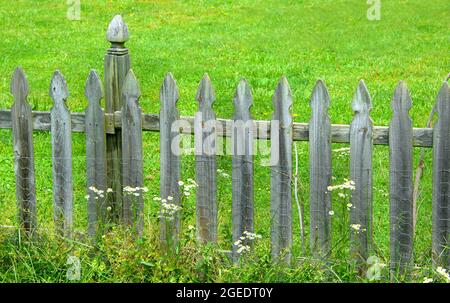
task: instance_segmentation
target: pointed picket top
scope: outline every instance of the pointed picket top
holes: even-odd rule
[[[51,82],[50,89],[50,95],[53,100],[55,104],[55,105],[61,103],[65,104],[66,99],[69,97],[69,94],[66,82],[63,76],[58,69],[53,75]]]
[[[128,72],[123,84],[122,90],[122,94],[125,96],[127,100],[129,99],[133,99],[137,100],[141,95],[141,93],[140,88],[134,73],[132,69],[131,68]]]
[[[352,108],[355,113],[355,114],[360,113],[370,113],[371,109],[372,109],[371,98],[367,88],[363,80],[360,80],[359,84],[355,93],[353,97],[352,104]]]
[[[437,101],[438,111],[445,106],[450,102],[450,90],[448,82],[444,82],[441,87],[438,93]]]
[[[170,72],[165,75],[163,83],[161,87],[160,94],[161,105],[164,107],[171,108],[175,108],[179,98],[179,91],[177,86],[176,81],[171,73]]]
[[[102,85],[102,83],[96,71],[95,70],[91,70],[91,71],[86,82],[85,89],[85,95],[89,102],[89,105],[98,105],[99,107],[99,102],[103,96]]]
[[[330,105],[330,98],[329,93],[324,81],[320,79],[316,82],[310,101],[310,105],[313,109],[313,114],[315,111],[314,109],[319,108],[318,104],[322,104],[321,108],[323,108],[324,112],[324,114],[327,114],[328,109]]]
[[[116,15],[112,20],[109,25],[107,31],[107,40],[112,43],[124,43],[129,40],[129,36],[128,27],[124,21],[121,15]]]
[[[250,110],[251,105],[252,106],[253,102],[253,98],[252,93],[250,87],[248,83],[245,79],[241,79],[236,89],[235,95],[233,100],[234,106],[234,120],[241,120],[246,121],[251,119]]]
[[[274,110],[273,116],[273,120],[279,120],[280,126],[282,128],[289,128],[292,124],[292,120],[291,109],[293,101],[292,94],[287,78],[284,76],[282,76],[279,81],[276,89],[272,99]]]
[[[28,82],[25,75],[23,71],[20,67],[17,67],[14,72],[11,83],[11,93],[14,97],[15,102],[17,101],[21,102],[25,101],[27,96],[28,96],[29,90]]]
[[[196,99],[199,103],[200,109],[202,111],[207,110],[212,108],[212,104],[213,104],[216,98],[214,90],[212,86],[212,84],[208,74],[205,74],[201,81],[197,92]]]
[[[394,113],[408,113],[410,109],[412,106],[412,101],[406,84],[404,81],[400,81],[395,90],[393,100],[392,98],[391,107],[393,109]]]

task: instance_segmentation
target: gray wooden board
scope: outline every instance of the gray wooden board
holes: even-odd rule
[[[70,236],[72,225],[73,200],[72,175],[72,149],[71,126],[71,115],[66,105],[66,101],[69,95],[66,82],[60,71],[56,71],[52,78],[50,88],[50,95],[54,102],[54,106],[51,110],[51,128],[53,179],[53,193],[54,215],[55,225],[57,230],[66,236]]]
[[[100,101],[103,96],[102,88],[102,84],[96,72],[92,69],[87,80],[85,90],[85,95],[88,100],[88,106],[85,111],[86,145],[86,165],[88,201],[88,232],[91,237],[97,234],[99,223],[107,223],[107,219],[108,211],[105,202],[106,196],[111,193],[107,193],[106,180],[106,151],[105,122],[104,113],[100,105]],[[99,194],[90,189],[92,187],[101,190],[104,194]]]
[[[253,131],[252,129],[253,125],[250,111],[253,101],[253,97],[249,85],[246,80],[241,80],[238,85],[233,101],[234,107],[234,113],[233,117],[234,127],[231,137],[232,147],[232,215],[233,229],[232,236],[233,244],[240,240],[240,237],[245,236],[243,232],[249,232],[253,233],[254,229],[253,182]],[[233,245],[233,258],[236,262],[240,254],[237,253],[238,245]],[[242,241],[241,245],[251,245],[251,241]]]
[[[390,265],[392,272],[401,273],[408,269],[412,261],[413,241],[413,178],[412,129],[412,122],[409,113],[412,103],[408,90],[404,82],[400,82],[395,90],[391,106],[393,110],[393,116],[391,120],[389,129],[390,167],[390,243],[391,251],[390,256],[391,260]]]
[[[350,127],[350,180],[354,181],[355,185],[355,189],[352,193],[351,199],[350,224],[361,224],[361,231],[350,230],[352,256],[360,263],[365,263],[369,256],[372,240],[372,179],[372,141],[373,123],[369,115],[372,107],[369,93],[363,81],[361,80],[354,95],[352,103],[352,108],[354,112],[354,117]]]
[[[310,102],[312,114],[309,126],[309,138],[310,180],[310,245],[313,253],[323,256],[329,254],[331,247],[331,221],[329,213],[331,210],[331,194],[327,189],[331,184],[331,127],[328,115],[328,110],[330,102],[330,98],[326,87],[323,81],[319,80],[314,88]]]
[[[433,128],[413,128],[413,146],[431,148],[433,144]],[[331,124],[331,143],[350,143],[350,125]],[[33,111],[33,129],[37,131],[50,131],[50,116],[49,112]],[[254,133],[254,138],[263,140],[270,139],[270,121],[258,120],[253,120],[254,125],[253,129]],[[389,145],[389,130],[388,126],[373,126],[373,145]],[[160,132],[159,114],[142,114],[143,123],[142,127],[143,131],[149,131]],[[309,124],[293,122],[293,141],[309,141]],[[112,129],[117,130],[121,128],[121,114],[119,110],[113,113],[105,113],[107,133],[113,133]],[[217,118],[217,135],[223,137],[231,137],[232,129],[231,131],[232,120]],[[84,113],[72,113],[71,115],[73,132],[85,132],[85,118]],[[0,110],[0,129],[11,129],[11,115],[10,110]],[[180,119],[185,120],[192,127],[181,130],[183,134],[194,134],[194,130],[193,126],[195,117],[187,116],[180,116]]]
[[[141,109],[139,105],[138,100],[141,94],[137,81],[132,70],[130,69],[124,82],[122,92],[124,102],[122,106],[122,174],[123,187],[140,188],[135,195],[128,192],[124,192],[123,199],[123,219],[124,223],[135,228],[138,236],[142,235],[144,220],[143,208],[144,204],[142,188],[143,188],[143,160],[142,137],[142,120]]]
[[[120,15],[116,15],[109,24],[107,31],[107,38],[111,45],[106,54],[104,60],[105,103],[105,113],[112,115],[116,112],[121,110],[123,102],[122,86],[126,76],[131,66],[130,56],[125,44],[129,37],[128,27]],[[111,219],[118,222],[123,214],[122,191],[122,166],[121,162],[122,156],[121,152],[122,144],[122,136],[120,127],[114,127],[108,123],[114,122],[120,125],[122,119],[105,119],[107,131],[106,140],[107,174],[107,187],[114,191],[107,196],[106,206],[111,208]]]
[[[160,92],[160,102],[161,106],[160,113],[160,192],[161,198],[166,200],[172,204],[181,206],[180,189],[178,183],[181,178],[181,167],[179,143],[174,144],[180,137],[180,129],[174,128],[174,124],[179,118],[179,113],[176,106],[179,96],[178,89],[174,78],[169,72],[165,77]],[[180,212],[177,212],[173,219],[161,217],[161,239],[164,243],[168,243],[169,237],[173,237],[175,243],[178,238],[181,223],[180,218]],[[175,144],[179,148],[176,150],[171,150]],[[168,201],[168,197],[172,197],[172,201]]]
[[[199,108],[194,120],[195,146],[196,178],[198,186],[196,194],[196,204],[197,236],[200,241],[205,242],[217,242],[217,206],[216,153],[216,148],[215,119],[215,115],[212,109],[212,105],[215,99],[215,94],[209,76],[205,75],[201,81],[196,98],[199,103]]]
[[[16,184],[16,197],[19,214],[19,219],[21,227],[30,235],[34,233],[37,224],[36,209],[36,196],[35,173],[32,116],[31,106],[27,103],[27,98],[29,90],[27,81],[24,73],[21,68],[17,68],[13,75],[11,83],[11,93],[15,99],[11,109],[14,156],[14,168]]]
[[[433,212],[432,237],[433,257],[435,264],[444,268],[449,268],[450,264],[449,244],[450,234],[450,207],[449,203],[450,197],[450,91],[448,83],[444,82],[437,96],[437,108],[438,120],[434,127],[433,160],[433,194],[432,205]]]
[[[290,263],[292,244],[292,116],[291,109],[293,100],[291,91],[287,79],[283,76],[278,83],[276,90],[272,99],[274,111],[272,118],[272,125],[276,127],[277,131],[271,131],[271,156],[270,197],[271,219],[271,249],[272,259],[277,262],[281,262]]]

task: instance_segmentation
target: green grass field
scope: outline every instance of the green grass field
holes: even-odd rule
[[[399,80],[406,80],[413,100],[411,115],[415,127],[424,127],[440,86],[450,70],[449,41],[450,2],[443,0],[422,1],[416,0],[382,1],[380,21],[368,21],[366,1],[350,0],[250,1],[127,1],[81,1],[81,21],[68,21],[66,1],[0,1],[0,26],[2,30],[2,52],[0,56],[0,109],[9,109],[12,103],[9,86],[12,73],[17,66],[23,67],[30,85],[29,101],[34,110],[50,110],[52,102],[48,94],[51,76],[56,69],[60,69],[67,81],[70,93],[67,106],[74,112],[83,111],[87,104],[84,95],[84,84],[91,68],[103,75],[103,58],[110,44],[106,41],[106,28],[114,15],[121,14],[128,25],[131,36],[128,42],[134,71],[140,83],[142,94],[140,103],[145,113],[159,113],[159,89],[166,72],[172,72],[180,90],[179,108],[181,115],[194,115],[198,104],[194,94],[204,72],[210,74],[217,98],[213,108],[219,118],[230,118],[233,111],[232,100],[237,83],[242,76],[250,82],[254,96],[253,115],[254,119],[270,119],[272,111],[272,95],[280,75],[287,75],[294,97],[293,111],[296,122],[307,122],[310,117],[309,99],[316,79],[324,78],[331,96],[330,116],[332,123],[350,124],[352,116],[350,103],[359,80],[363,78],[372,96],[373,108],[371,115],[375,125],[388,125],[392,113],[390,103],[394,89]],[[119,230],[110,233],[96,249],[87,247],[82,237],[74,242],[50,238],[31,245],[23,242],[14,229],[0,228],[0,281],[65,281],[67,255],[80,256],[82,267],[82,281],[214,281],[273,282],[366,281],[358,277],[348,258],[348,242],[343,240],[339,229],[346,215],[337,196],[332,200],[337,213],[333,220],[335,252],[330,263],[318,265],[301,252],[296,208],[294,204],[294,265],[292,269],[279,268],[270,264],[270,215],[269,168],[260,166],[259,157],[255,161],[255,229],[262,237],[253,254],[240,267],[230,266],[213,247],[197,249],[189,231],[184,232],[185,245],[176,261],[167,261],[156,244],[158,213],[158,204],[152,198],[159,195],[159,134],[147,132],[144,136],[145,185],[149,188],[146,198],[146,236],[136,244]],[[389,263],[389,155],[387,146],[376,146],[374,150],[374,252],[385,264]],[[431,151],[427,149],[418,205],[418,218],[414,252],[415,269],[408,281],[419,281],[432,276],[431,260]],[[51,149],[49,133],[34,133],[39,224],[41,230],[52,230],[52,204]],[[0,226],[17,225],[11,130],[0,130]],[[86,232],[85,146],[83,134],[73,134],[74,220],[77,231]],[[219,211],[219,249],[228,250],[231,246],[231,178],[220,176],[218,189]],[[305,203],[305,222],[308,230],[309,184],[308,143],[297,143],[299,151],[299,199]],[[338,184],[349,175],[348,154],[333,153],[333,175]],[[195,222],[195,201],[190,197],[184,206],[184,227]],[[183,180],[195,176],[193,157],[183,157]],[[231,156],[219,156],[218,166],[231,175]],[[415,167],[421,150],[415,149]],[[385,269],[382,280],[389,279]],[[333,148],[346,147],[337,143]]]

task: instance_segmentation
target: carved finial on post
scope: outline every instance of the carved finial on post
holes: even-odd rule
[[[107,32],[107,40],[113,44],[123,45],[129,38],[128,26],[126,24],[123,20],[122,16],[118,15],[116,15],[112,20],[109,25]]]

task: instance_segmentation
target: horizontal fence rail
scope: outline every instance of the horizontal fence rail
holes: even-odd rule
[[[433,145],[433,128],[413,128],[413,146],[431,148]],[[338,124],[331,124],[331,143],[350,143],[350,125]],[[50,113],[43,111],[32,111],[33,123],[33,129],[37,131],[50,131],[51,126]],[[253,120],[254,127],[253,130],[255,139],[270,140],[270,121],[264,120]],[[142,130],[147,131],[160,132],[160,118],[158,114],[142,114]],[[373,126],[373,145],[389,145],[389,126]],[[309,123],[293,122],[293,141],[309,141]],[[121,112],[116,112],[112,114],[105,113],[106,129],[106,133],[114,134],[115,129],[121,129]],[[86,131],[85,124],[85,114],[81,113],[71,112],[72,132],[82,133]],[[232,120],[218,118],[216,131],[218,136],[225,137],[232,137]],[[0,129],[11,129],[12,125],[11,110],[0,110]],[[188,130],[182,129],[181,133],[194,135],[194,117],[190,116],[180,116],[180,119],[189,123],[190,127]]]

